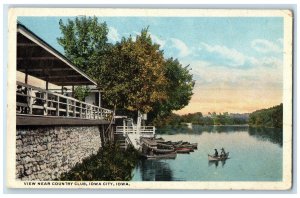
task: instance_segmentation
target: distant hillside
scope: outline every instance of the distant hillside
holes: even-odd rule
[[[282,128],[283,126],[283,104],[281,103],[280,105],[272,107],[271,108],[258,110],[254,112],[249,115],[249,125],[252,126],[260,126],[267,127]]]
[[[154,123],[155,125],[160,127],[162,126],[169,125],[174,126],[179,125],[182,123],[190,123],[198,125],[235,125],[248,124],[248,120],[249,114],[227,113],[228,112],[222,113],[218,113],[218,114],[214,112],[213,113],[209,113],[209,115],[205,116],[200,112],[196,112],[198,113],[191,113],[183,115],[181,115],[173,114],[168,117],[164,119],[162,119],[158,122]]]

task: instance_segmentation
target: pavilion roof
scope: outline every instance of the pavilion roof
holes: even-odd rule
[[[81,85],[97,85],[95,81],[93,80],[86,74],[78,68],[70,61],[63,55],[52,47],[42,39],[35,34],[23,25],[18,22],[17,29],[17,70],[27,74],[49,82],[50,83],[60,86]]]

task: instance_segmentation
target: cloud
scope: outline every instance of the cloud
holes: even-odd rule
[[[181,40],[176,38],[171,38],[168,40],[172,43],[170,45],[178,50],[178,57],[181,58],[185,57],[191,54],[192,53],[188,46]]]
[[[216,54],[220,57],[226,61],[232,66],[240,66],[244,64],[246,60],[247,57],[246,56],[235,49],[229,48],[223,45],[210,45],[206,43],[202,42],[201,44],[202,48],[203,49],[210,53],[212,53]]]
[[[177,38],[168,38],[164,39],[163,37],[159,36],[156,35],[150,32],[149,31],[149,35],[150,35],[153,42],[160,45],[160,49],[164,50],[166,56],[169,57],[183,58],[188,56],[189,55],[193,55],[193,53],[195,50],[195,48],[190,48],[181,40]],[[141,32],[133,31],[132,34],[127,33],[126,35],[132,35],[133,42],[134,41],[136,40],[136,36],[139,36]]]
[[[256,60],[257,65],[246,70],[240,67],[229,67],[209,61],[205,61],[201,60],[190,62],[191,71],[196,82],[193,92],[194,94],[188,106],[176,113],[182,113],[180,114],[195,112],[227,112],[252,112],[255,110],[272,106],[277,105],[282,101],[283,79],[282,70],[283,72],[283,65],[281,60],[274,57],[265,57]],[[278,65],[271,67],[266,67],[264,66],[271,63]],[[182,62],[184,66],[188,62]]]
[[[160,45],[160,48],[163,48],[165,45],[167,41],[168,40],[164,40],[154,34],[150,32],[149,31],[150,38],[151,36],[152,42],[153,42]],[[126,33],[126,35],[128,38],[130,34],[131,35],[134,42],[136,40],[136,36],[140,36],[141,34],[141,32],[134,31],[132,34]]]
[[[152,39],[153,42],[159,44],[162,49],[165,45],[166,43],[166,41],[151,33],[150,34],[150,35]]]
[[[215,65],[223,66],[249,69],[250,68],[259,66],[260,67],[277,67],[281,65],[282,65],[282,59],[281,59],[277,57],[268,55],[269,56],[257,57],[249,56],[240,52],[235,49],[222,45],[210,45],[206,43],[202,42],[200,50],[205,51],[207,55],[202,56],[203,60],[210,62]]]
[[[201,89],[229,89],[233,90],[238,89],[266,89],[275,88],[277,89],[282,88],[283,77],[282,74],[283,69],[283,65],[281,60],[274,57],[264,57],[258,60],[259,64],[246,70],[242,68],[234,67],[228,67],[223,65],[219,65],[212,62],[206,61],[195,61],[190,63],[192,69],[192,73],[196,82],[196,88],[198,88],[201,93]],[[265,67],[270,64],[274,65],[271,67]]]
[[[271,67],[278,68],[282,66],[283,65],[283,61],[281,59],[274,57],[263,57],[260,59],[258,60],[260,61],[262,66],[267,67]]]
[[[263,53],[268,53],[273,52],[278,53],[282,52],[282,48],[278,45],[270,41],[263,39],[256,39],[251,42],[251,47],[257,51]],[[281,41],[279,40],[278,40],[279,42]]]
[[[120,40],[120,35],[117,30],[116,28],[109,26],[111,27],[107,27],[109,28],[108,36],[107,34],[108,39],[112,41],[112,42],[116,42]]]

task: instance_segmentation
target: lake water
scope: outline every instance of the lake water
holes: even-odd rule
[[[282,129],[274,129],[250,128],[247,126],[211,126],[203,127],[193,125],[193,129],[183,128],[176,129],[168,128],[160,129],[157,133],[157,137],[161,137],[166,140],[177,141],[181,140],[198,143],[198,150],[189,154],[177,154],[176,160],[142,160],[133,171],[133,176],[132,181],[282,181]],[[207,154],[214,154],[214,148],[218,148],[219,154],[222,147],[225,147],[226,152],[230,152],[229,156],[230,158],[223,162],[209,162]]]

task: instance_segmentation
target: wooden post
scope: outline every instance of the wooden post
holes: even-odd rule
[[[87,110],[88,112],[88,106],[89,105],[85,104],[85,108],[86,106],[85,111],[85,118],[88,118],[87,112],[88,114]]]
[[[125,127],[126,123],[125,119],[123,119],[123,136],[125,136]]]
[[[25,74],[25,84],[28,84],[28,69],[26,67]]]
[[[72,95],[73,99],[75,94],[74,93],[75,88],[74,90],[74,85],[72,85]]]
[[[59,104],[60,98],[61,97],[57,96],[57,103],[56,112],[56,116],[59,116],[59,108],[60,110],[59,106],[60,102]]]
[[[32,89],[30,88],[27,89],[27,94],[29,97],[28,103],[29,109],[29,114],[32,114],[33,100],[32,95],[31,97],[32,91]]]
[[[98,97],[99,101],[98,102],[98,106],[101,107],[101,93],[102,92],[98,91],[99,95]]]
[[[48,80],[48,76],[47,75],[46,84],[46,89],[48,92],[48,84],[49,84]]]
[[[142,116],[141,118],[141,113],[138,109],[138,113],[137,124],[137,131],[135,131],[139,134],[140,133],[141,125],[141,120]]]
[[[93,106],[93,119],[96,119],[97,110],[95,106]]]
[[[48,94],[46,91],[43,96],[45,102],[43,106],[44,108],[44,115],[47,115],[48,113],[48,107],[47,109],[48,105]]]
[[[44,106],[44,115],[47,115],[48,113],[48,107],[47,109],[48,105],[48,94],[46,91],[44,97],[45,101],[45,102],[43,106]],[[47,92],[48,90],[48,83],[49,85],[48,79],[48,75],[46,78],[46,90]]]
[[[28,87],[25,87],[24,92],[26,95],[27,95],[26,97],[27,100],[27,105],[29,109],[26,109],[25,113],[33,114],[32,113],[32,103],[33,103],[31,98],[31,95],[30,94],[32,93],[26,88]],[[27,86],[28,82],[28,69],[26,65],[25,76],[25,83]],[[27,97],[29,95],[30,97],[28,97]]]
[[[69,116],[69,101],[67,97],[66,99],[66,112],[68,118]]]
[[[73,117],[76,117],[76,101],[74,100],[72,101],[74,106],[73,107]]]
[[[80,102],[80,109],[79,114],[80,112],[80,118],[82,118],[82,112],[83,114],[82,109],[82,102]]]

